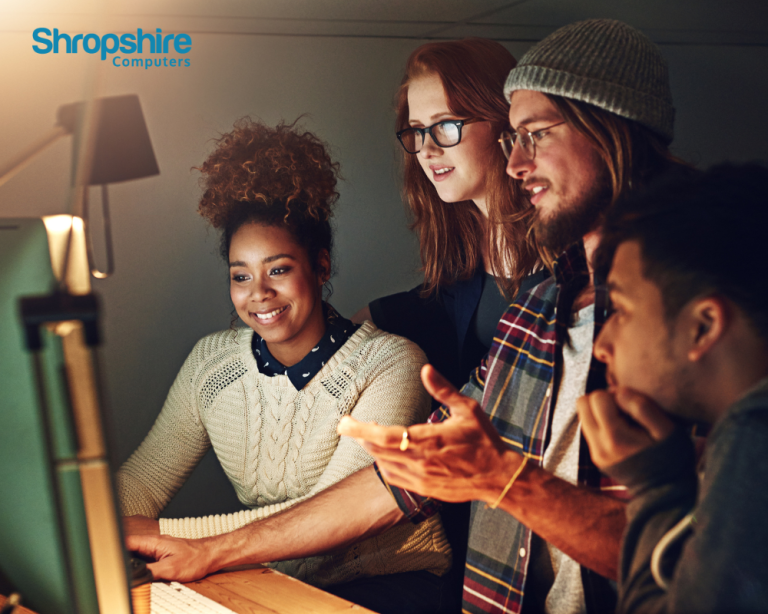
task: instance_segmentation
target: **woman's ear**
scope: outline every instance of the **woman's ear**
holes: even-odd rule
[[[317,259],[317,266],[319,285],[321,286],[327,282],[330,278],[331,268],[330,255],[327,249],[322,249],[319,253]]]
[[[715,296],[710,296],[703,299],[694,301],[690,308],[690,318],[688,359],[693,362],[700,360],[723,337],[729,322],[729,312],[727,304],[722,298]]]

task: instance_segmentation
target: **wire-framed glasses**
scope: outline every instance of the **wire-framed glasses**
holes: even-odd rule
[[[559,122],[532,132],[522,127],[520,127],[513,132],[507,131],[502,132],[498,140],[507,159],[511,157],[512,151],[515,145],[519,144],[525,157],[529,160],[533,160],[536,155],[536,143],[542,139],[550,129],[567,122],[564,120]]]
[[[461,143],[462,129],[463,126],[474,122],[483,121],[479,119],[456,120],[452,119],[438,122],[426,128],[419,128],[413,127],[407,128],[396,133],[398,139],[407,153],[414,154],[419,152],[423,146],[427,134],[429,134],[437,145],[444,148],[452,147]]]

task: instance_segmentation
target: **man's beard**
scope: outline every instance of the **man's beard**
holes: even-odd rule
[[[602,222],[602,218],[611,201],[611,188],[606,178],[600,178],[590,190],[579,195],[578,202],[572,202],[560,203],[559,207],[547,219],[543,219],[538,209],[532,223],[534,234],[539,244],[548,249],[554,254],[559,254],[569,246],[600,226]]]

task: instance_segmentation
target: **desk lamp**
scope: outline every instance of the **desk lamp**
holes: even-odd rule
[[[64,105],[57,110],[57,123],[49,132],[0,168],[0,186],[32,161],[38,155],[66,135],[73,135],[73,161],[72,184],[75,189],[75,194],[82,193],[82,200],[74,213],[80,213],[86,227],[88,257],[91,273],[95,277],[101,279],[108,277],[114,272],[114,262],[109,213],[107,184],[120,182],[159,174],[159,169],[156,161],[138,97],[134,94],[96,99],[90,104],[81,102]],[[107,267],[106,271],[99,271],[94,262],[92,244],[88,230],[88,188],[92,185],[101,185]],[[68,249],[65,253],[65,264],[69,254]]]

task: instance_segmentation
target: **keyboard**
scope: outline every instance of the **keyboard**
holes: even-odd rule
[[[151,586],[151,614],[237,614],[231,610],[193,590],[177,582],[166,583],[160,582],[154,582]]]

